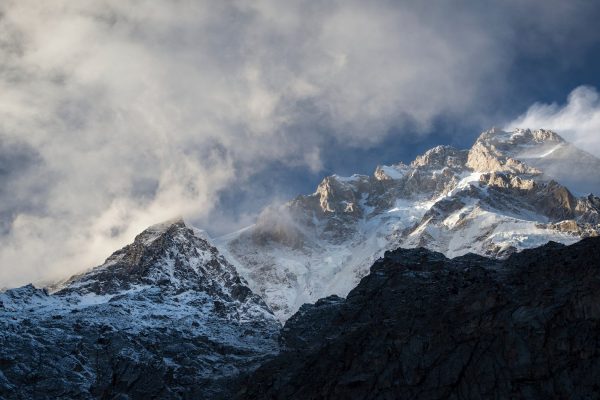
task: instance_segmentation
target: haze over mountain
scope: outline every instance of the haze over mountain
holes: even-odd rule
[[[0,287],[47,283],[101,263],[106,255],[132,241],[144,228],[179,215],[217,236],[248,226],[266,205],[312,191],[325,175],[371,174],[378,164],[408,163],[435,145],[450,144],[460,149],[470,147],[478,132],[494,125],[553,129],[566,139],[598,157],[600,150],[597,89],[600,85],[600,30],[594,28],[600,18],[600,7],[593,1],[530,0],[477,3],[472,1],[441,2],[333,0],[183,1],[159,0],[123,1],[119,0],[69,1],[3,0],[0,7]]]
[[[129,400],[334,399],[600,399],[600,103],[600,2],[586,0],[424,1],[398,0],[92,0],[1,0],[0,5],[0,400],[107,399]]]
[[[550,240],[567,244],[598,234],[600,219],[600,199],[591,193],[599,184],[598,174],[572,172],[600,170],[600,160],[569,143],[553,131],[521,129],[508,132],[493,128],[482,133],[470,149],[461,150],[448,146],[435,146],[409,164],[379,165],[372,175],[332,176],[324,178],[313,194],[299,196],[284,204],[267,207],[252,226],[212,240],[205,231],[201,236],[212,242],[246,280],[251,289],[262,297],[281,321],[285,321],[303,304],[330,295],[344,296],[366,275],[371,264],[386,251],[402,247],[425,247],[453,257],[469,253],[504,258],[516,251],[541,245]],[[128,276],[132,271],[111,268],[96,277],[91,271],[82,275],[95,286],[104,285],[96,281],[104,276],[112,283],[115,276]]]
[[[566,250],[556,243],[572,244],[600,232],[600,199],[592,194],[577,196],[568,185],[589,188],[598,184],[594,173],[561,183],[559,174],[541,169],[547,165],[578,165],[591,171],[600,168],[600,160],[570,144],[553,131],[520,129],[510,132],[493,129],[483,132],[468,151],[437,145],[410,163],[378,166],[372,175],[327,176],[312,195],[301,195],[284,205],[266,208],[255,225],[216,239],[176,218],[150,227],[139,234],[132,243],[113,253],[102,265],[43,289],[28,285],[0,293],[0,398],[110,398],[114,397],[183,399],[188,398],[230,398],[239,393],[259,398],[288,395],[289,387],[302,388],[303,393],[317,393],[335,384],[337,399],[352,387],[372,386],[369,396],[376,398],[384,393],[411,392],[414,381],[380,380],[397,365],[387,361],[373,377],[345,368],[341,379],[333,367],[313,385],[306,383],[305,360],[345,345],[344,324],[359,337],[365,332],[381,332],[381,324],[402,324],[394,305],[399,301],[410,309],[420,310],[418,291],[427,297],[427,314],[440,307],[433,293],[452,296],[466,322],[485,312],[466,305],[481,302],[504,310],[492,323],[509,333],[499,339],[510,343],[524,332],[507,321],[505,314],[543,298],[549,308],[556,311],[566,289],[555,286],[561,276],[575,286],[591,276],[578,298],[573,317],[580,326],[595,326],[598,316],[591,299],[598,266],[596,237]],[[511,382],[512,391],[546,393],[547,372],[530,373],[529,361],[523,361],[521,373],[484,378],[466,363],[458,377],[445,366],[435,367],[440,380],[415,379],[429,392],[422,398],[437,398],[470,380],[480,381],[482,393]],[[548,355],[565,371],[567,382],[557,391],[564,394],[571,382],[581,382],[582,394],[594,389],[592,382],[577,368],[567,368],[575,353],[564,350],[563,344],[551,342]],[[466,353],[435,335],[431,337],[442,357],[464,359]],[[360,345],[371,355],[383,351],[382,339],[376,336]],[[389,297],[390,310],[368,311],[372,301],[388,302],[378,297],[378,287],[387,288],[379,294]],[[533,276],[527,285],[547,286],[552,293],[550,300],[542,289],[530,293],[522,287],[524,275]],[[490,329],[481,327],[468,332],[476,341],[489,339]],[[496,350],[489,356],[492,363],[515,364]],[[476,297],[500,286],[493,303]],[[539,336],[523,337],[528,346],[541,347]],[[357,309],[366,310],[340,324],[339,315],[350,315]],[[287,371],[276,385],[272,368]],[[536,313],[521,317],[526,325],[541,317]],[[579,258],[590,266],[579,269],[569,260]],[[402,335],[403,340],[417,340],[422,333]],[[381,311],[390,318],[365,318]],[[413,363],[402,349],[400,362]],[[520,253],[551,241],[555,244]],[[419,324],[437,326],[426,317]],[[585,357],[593,364],[597,358],[591,353]],[[563,329],[548,321],[549,329]],[[518,384],[528,378],[530,385]]]
[[[573,171],[600,171],[600,159],[570,144],[552,131],[520,129],[510,132],[493,129],[482,133],[470,149],[461,150],[448,146],[437,146],[418,157],[411,163],[377,167],[372,176],[358,175],[343,177],[335,175],[324,178],[314,194],[298,197],[282,206],[266,208],[255,225],[219,239],[225,253],[237,262],[240,273],[248,279],[250,287],[264,298],[281,320],[285,320],[303,304],[332,294],[344,296],[366,275],[371,264],[386,251],[402,247],[424,247],[454,257],[470,253],[503,258],[516,251],[541,245],[550,240],[567,244],[598,234],[600,227],[600,198],[590,193],[600,182],[598,174],[582,173],[574,176]]]

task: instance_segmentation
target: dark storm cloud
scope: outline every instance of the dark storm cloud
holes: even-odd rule
[[[3,141],[22,143],[43,161],[11,178],[11,193],[1,192],[0,203],[11,204],[10,195],[23,200],[24,208],[13,208],[3,217],[9,233],[0,244],[0,287],[63,276],[96,264],[146,226],[180,213],[219,232],[251,222],[260,204],[288,195],[306,176],[311,182],[330,169],[350,169],[349,157],[368,159],[356,168],[362,173],[388,143],[415,145],[432,134],[442,121],[462,121],[460,126],[479,126],[504,117],[503,99],[516,94],[513,64],[535,62],[553,53],[562,55],[556,68],[567,69],[582,61],[587,47],[599,39],[596,30],[584,28],[597,22],[598,8],[587,2],[519,2],[275,1],[65,1],[41,2],[22,0],[3,2],[0,8],[0,132]],[[7,164],[10,178],[17,167],[14,160]]]

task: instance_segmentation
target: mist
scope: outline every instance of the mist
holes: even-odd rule
[[[0,7],[0,262],[0,287],[12,287],[31,282],[43,285],[97,265],[147,226],[180,215],[217,232],[237,229],[253,222],[259,210],[250,209],[234,215],[219,207],[219,195],[226,189],[252,190],[252,177],[275,163],[311,174],[323,173],[324,155],[336,148],[376,147],[392,135],[429,136],[439,118],[451,118],[484,127],[496,118],[486,114],[507,91],[511,61],[522,47],[544,53],[569,46],[583,21],[596,22],[585,2],[561,3],[511,2],[482,9],[467,2],[441,3],[434,9],[410,2],[268,1],[247,2],[227,1],[48,1],[4,1]],[[577,113],[597,108],[597,93],[591,88],[577,89],[569,100],[573,110],[551,121],[575,121]],[[560,105],[536,105],[519,121],[535,127],[561,112]],[[527,22],[529,36],[519,38],[524,11],[537,17]],[[593,121],[578,138],[578,143],[597,129],[598,113]],[[273,201],[280,201],[277,188],[272,188]]]
[[[570,93],[564,104],[554,103],[541,103],[537,102],[530,106],[528,110],[513,121],[507,124],[507,129],[512,129],[516,127],[536,127],[554,130],[564,138],[578,147],[600,158],[600,97],[596,88],[589,86],[579,86]]]

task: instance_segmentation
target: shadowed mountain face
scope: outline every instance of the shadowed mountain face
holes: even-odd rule
[[[441,254],[422,249],[391,251],[373,265],[370,272],[345,299],[333,296],[302,307],[286,324],[282,332],[283,352],[244,381],[238,393],[240,399],[472,399],[507,398],[541,399],[558,398],[586,399],[597,398],[600,391],[600,255],[600,238],[589,238],[568,247],[554,243],[513,255],[503,261],[468,255],[450,260]]]
[[[378,167],[372,176],[356,175],[349,177],[331,176],[324,179],[313,194],[299,197],[282,206],[266,209],[254,226],[222,239],[222,246],[255,292],[261,295],[283,322],[303,304],[333,294],[344,296],[368,273],[370,265],[386,251],[400,247],[423,247],[454,257],[469,253],[504,258],[517,251],[542,245],[550,240],[567,244],[598,234],[600,225],[600,198],[586,194],[600,187],[598,175],[590,172],[600,170],[600,160],[568,143],[555,133],[547,130],[517,130],[510,132],[493,129],[482,133],[470,149],[461,150],[446,146],[438,146],[417,157],[412,163]]]
[[[57,399],[121,398],[136,399],[227,398],[229,384],[241,370],[251,370],[278,351],[279,323],[264,302],[246,286],[233,267],[201,233],[179,220],[151,227],[138,235],[133,243],[114,253],[104,264],[68,281],[62,289],[52,295],[31,285],[0,293],[0,399]]]

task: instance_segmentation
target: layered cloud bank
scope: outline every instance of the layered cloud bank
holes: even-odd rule
[[[481,111],[508,92],[506,78],[516,52],[553,52],[590,39],[581,36],[586,22],[596,23],[586,2],[563,3],[511,2],[482,9],[471,4],[426,6],[410,2],[267,1],[249,2],[225,1],[64,1],[42,2],[17,0],[0,4],[0,287],[57,279],[95,265],[147,225],[181,214],[202,221],[214,214],[218,196],[222,188],[246,185],[249,177],[274,161],[315,172],[323,168],[323,146],[376,146],[392,132],[410,126],[411,132],[426,135],[436,118],[460,118],[488,123]]]

